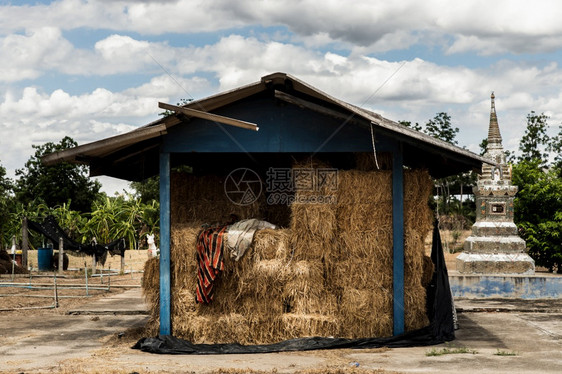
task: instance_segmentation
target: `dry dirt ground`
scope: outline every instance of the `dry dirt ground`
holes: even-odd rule
[[[55,277],[55,271],[37,271],[37,251],[29,251],[29,265],[33,268],[29,275],[17,274],[13,277],[9,275],[0,275],[0,313],[10,312],[10,309],[17,309],[17,313],[33,314],[40,308],[53,308],[55,304],[55,292],[54,287],[56,281],[58,309],[61,314],[74,307],[88,303],[99,298],[122,292],[129,287],[140,287],[142,272],[147,256],[147,250],[125,251],[124,275],[108,277],[108,273],[115,274],[121,271],[121,256],[108,256],[104,265],[98,263],[95,275],[91,275],[92,261],[90,257],[69,256],[69,270]],[[85,278],[84,265],[88,268],[88,279]]]
[[[148,318],[140,293],[141,269],[146,257],[146,251],[129,251],[126,256],[126,274],[109,278],[89,277],[88,297],[84,288],[76,289],[62,288],[85,284],[84,271],[68,271],[67,278],[57,278],[59,308],[51,308],[54,302],[54,290],[0,287],[0,309],[11,309],[25,307],[51,307],[47,309],[22,309],[10,311],[0,311],[0,372],[5,373],[293,373],[428,373],[441,372],[472,373],[477,372],[500,373],[562,373],[562,300],[541,301],[546,306],[540,313],[532,308],[533,302],[518,307],[516,313],[496,313],[493,308],[506,301],[495,300],[488,312],[482,312],[488,301],[482,301],[478,306],[479,312],[471,312],[469,307],[460,303],[464,310],[459,316],[460,327],[455,341],[437,346],[394,349],[342,350],[246,355],[182,356],[149,354],[130,348],[144,334],[143,327]],[[0,280],[0,286],[21,282],[22,286],[54,283],[54,278],[22,277],[13,279],[4,275]],[[456,255],[445,255],[452,270]],[[84,257],[75,266],[71,257],[70,268],[83,266]],[[110,269],[118,269],[120,261],[116,257]],[[28,296],[48,296],[39,298]]]

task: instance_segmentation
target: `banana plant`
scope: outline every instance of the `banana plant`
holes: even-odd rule
[[[116,237],[124,237],[129,244],[129,248],[133,249],[137,249],[137,235],[142,227],[142,217],[143,213],[140,199],[136,199],[131,195],[129,195],[127,200],[122,198],[118,199],[119,203],[117,213],[118,220],[116,221],[115,232]]]
[[[114,202],[114,198],[106,197],[104,199],[94,202],[93,206],[93,210],[90,214],[90,218],[83,233],[83,241],[91,241],[94,237],[98,243],[108,243],[113,239],[112,235],[116,222]]]

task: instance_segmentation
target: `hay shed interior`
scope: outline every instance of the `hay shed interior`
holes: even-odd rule
[[[179,334],[200,342],[226,341],[233,336],[249,336],[247,343],[259,343],[305,335],[345,336],[349,325],[358,326],[352,337],[396,335],[424,325],[425,300],[415,300],[423,288],[423,242],[431,227],[431,214],[427,202],[432,190],[431,177],[442,177],[470,170],[479,171],[485,159],[469,151],[412,130],[377,114],[334,98],[288,74],[275,73],[263,77],[257,82],[186,104],[181,107],[160,103],[160,107],[171,111],[169,115],[131,132],[45,156],[42,162],[49,164],[65,161],[89,165],[91,176],[106,175],[137,182],[153,175],[160,175],[160,260],[145,272],[144,281],[151,283],[154,321],[161,335]],[[198,225],[226,219],[232,212],[240,218],[261,218],[281,226],[281,230],[258,230],[251,252],[238,264],[228,264],[223,276],[223,287],[217,286],[215,301],[204,311],[193,305],[192,271],[187,250],[193,250]],[[338,189],[315,191],[335,198],[336,204],[273,204],[266,202],[271,193],[265,186],[261,196],[250,204],[234,204],[224,197],[225,180],[236,169],[250,169],[266,182],[272,170],[337,170]],[[207,340],[201,333],[210,322],[224,335]],[[294,198],[310,196],[310,192],[295,185],[290,194]],[[182,326],[181,315],[189,317],[189,326]],[[189,173],[178,172],[185,166],[189,166]],[[310,176],[317,186],[318,173]],[[253,281],[267,286],[251,286]]]

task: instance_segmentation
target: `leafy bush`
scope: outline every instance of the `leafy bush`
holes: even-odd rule
[[[515,215],[514,219],[520,230],[520,234],[526,241],[530,256],[535,260],[536,265],[545,267],[552,271],[557,267],[558,272],[562,272],[562,179],[559,172],[555,167],[548,170],[542,169],[540,160],[527,161],[523,160],[513,166],[513,183],[520,188],[514,203]]]

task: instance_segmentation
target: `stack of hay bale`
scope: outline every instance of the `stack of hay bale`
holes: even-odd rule
[[[343,323],[341,335],[350,338],[363,337],[388,336],[392,335],[392,315],[393,311],[392,296],[393,283],[392,270],[392,176],[390,171],[371,172],[351,170],[339,172],[338,178],[338,235],[341,252],[336,264],[337,273],[333,280],[342,292],[342,301],[340,307],[340,315]]]
[[[426,313],[426,286],[431,280],[433,272],[433,264],[427,255],[425,256],[424,244],[426,238],[431,231],[434,218],[433,213],[427,204],[433,190],[433,184],[428,172],[412,170],[404,173],[404,261],[404,288],[405,330],[409,331],[426,326],[429,322]]]
[[[202,222],[218,222],[233,211],[240,219],[267,217],[267,205],[261,201],[249,206],[235,206],[227,200],[218,177],[196,177],[183,174],[172,176],[172,236],[171,240],[172,334],[196,343],[221,343],[236,342],[244,344],[270,343],[302,336],[379,337],[392,335],[392,220],[391,171],[338,171],[336,189],[315,179],[315,190],[300,188],[296,182],[295,201],[290,207],[291,217],[288,229],[258,231],[251,247],[240,261],[234,262],[225,256],[225,268],[215,284],[214,301],[209,305],[196,305],[194,296],[197,270],[196,251],[196,238]],[[424,256],[424,240],[431,228],[432,216],[427,203],[433,187],[427,171],[405,171],[405,325],[407,332],[428,324],[425,312],[425,289],[422,283]],[[152,309],[147,334],[156,334],[158,330],[159,294],[158,259],[151,259],[146,263],[143,284],[145,296]],[[323,195],[325,203],[307,203],[312,195]]]
[[[337,217],[336,213],[337,185],[322,179],[316,171],[324,169],[328,166],[318,162],[295,165],[294,170],[303,170],[302,176],[294,175],[295,200],[291,207],[291,215],[289,235],[292,254],[291,277],[285,288],[286,313],[282,316],[288,338],[307,336],[338,336],[340,329],[340,322],[337,315],[341,294],[332,288],[331,280],[334,274],[333,263],[339,252],[337,236]]]

